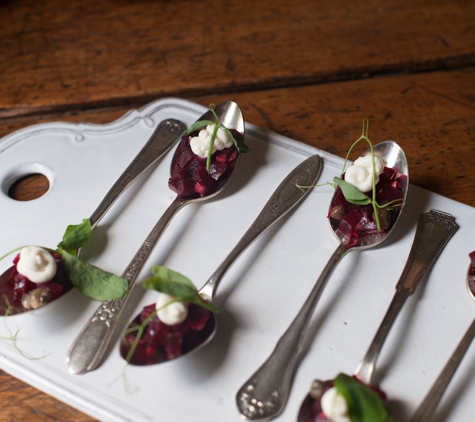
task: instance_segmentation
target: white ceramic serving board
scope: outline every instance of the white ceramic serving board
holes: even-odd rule
[[[26,358],[8,341],[0,340],[0,367],[13,375],[102,421],[158,421],[229,422],[241,420],[235,402],[235,393],[272,351],[276,342],[291,322],[338,243],[325,220],[332,189],[326,186],[313,190],[299,207],[251,245],[222,280],[215,304],[221,308],[215,339],[201,351],[169,363],[150,367],[128,367],[123,378],[124,366],[116,345],[100,369],[77,377],[68,374],[65,361],[66,350],[98,304],[73,291],[47,307],[34,313],[4,318],[0,326],[0,337],[19,327],[17,347],[31,358]],[[453,214],[460,227],[432,270],[405,305],[382,352],[374,378],[392,399],[395,421],[406,420],[421,401],[475,315],[475,306],[464,284],[469,261],[468,254],[474,249],[475,209],[411,185],[406,207],[394,234],[378,248],[349,254],[335,271],[319,303],[310,328],[308,350],[295,377],[287,409],[277,420],[293,421],[314,377],[331,379],[341,371],[351,374],[367,349],[394,293],[394,288],[411,246],[419,213],[437,209]],[[55,123],[38,125],[22,129],[0,140],[0,255],[25,243],[56,247],[66,227],[89,216],[162,119],[175,118],[191,125],[205,110],[202,106],[176,98],[157,101],[106,125]],[[140,277],[143,281],[151,265],[162,264],[186,275],[200,288],[251,224],[282,179],[306,157],[319,153],[325,160],[321,181],[329,181],[341,171],[342,159],[246,123],[246,140],[253,152],[244,156],[228,188],[218,197],[205,203],[191,205],[179,212],[163,236]],[[112,208],[94,232],[92,246],[84,249],[83,256],[104,269],[120,275],[150,230],[175,196],[166,186],[174,147],[161,161],[139,179]],[[473,419],[472,399],[475,395],[475,345],[469,351],[439,407],[435,420],[464,421]],[[21,176],[39,172],[49,177],[50,189],[43,197],[25,203],[7,197],[8,187]],[[153,292],[146,292],[139,286],[130,315],[134,315],[145,305],[156,301]],[[10,258],[0,262],[1,273],[10,266]],[[348,135],[348,145],[357,137],[357,133]]]

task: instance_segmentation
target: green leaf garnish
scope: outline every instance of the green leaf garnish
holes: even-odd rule
[[[200,297],[196,288],[188,278],[177,272],[171,270],[163,266],[152,266],[151,271],[154,276],[143,281],[143,286],[148,289],[155,290],[159,292],[167,294],[174,297],[178,301],[193,303],[213,312],[219,312],[219,309],[206,302]]]
[[[92,234],[91,224],[89,219],[83,219],[82,223],[75,225],[69,225],[66,230],[60,243],[58,243],[56,250],[45,247],[42,248],[51,252],[58,254],[62,259],[66,273],[75,287],[83,294],[93,299],[101,301],[118,299],[122,297],[129,287],[129,283],[125,278],[119,277],[81,260],[76,257],[78,250],[88,242]],[[14,249],[1,257],[0,260],[13,253],[21,250],[23,247]]]
[[[250,148],[245,144],[243,139],[242,139],[235,133],[230,130],[225,126],[219,122],[219,119],[214,109],[214,104],[212,104],[208,107],[216,119],[214,121],[206,120],[201,120],[194,123],[184,132],[186,136],[197,130],[209,125],[213,125],[214,129],[211,138],[208,153],[206,165],[206,170],[209,171],[211,162],[212,151],[218,129],[221,128],[231,137],[236,148],[239,153],[246,153],[250,152]]]
[[[72,255],[66,251],[62,251],[61,256],[67,274],[76,288],[83,294],[93,299],[102,301],[107,300],[112,300],[121,298],[128,289],[128,282],[125,278],[119,277],[81,260]]]
[[[88,242],[92,235],[92,231],[91,224],[89,219],[83,219],[82,223],[77,225],[69,225],[64,233],[62,241],[57,245],[60,250],[68,251],[71,255],[76,255],[77,251]]]
[[[338,393],[344,397],[348,405],[351,422],[369,421],[374,422],[385,422],[389,420],[390,414],[389,410],[379,395],[370,388],[362,384],[352,377],[341,373],[334,380],[334,385]]]
[[[366,205],[371,203],[371,199],[352,184],[347,182],[342,179],[338,177],[334,177],[333,181],[340,187],[344,196],[347,201],[353,204],[362,205]]]

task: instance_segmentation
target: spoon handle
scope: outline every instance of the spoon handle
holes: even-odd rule
[[[186,124],[174,119],[168,119],[161,122],[156,129],[149,140],[131,163],[111,188],[97,208],[90,217],[92,227],[96,226],[110,208],[119,197],[137,178],[170,149],[179,138],[186,128]]]
[[[292,375],[300,357],[303,347],[306,329],[321,295],[331,275],[338,264],[350,249],[340,244],[331,257],[299,312],[287,330],[281,337],[271,355],[262,365],[243,385],[238,392],[236,399],[239,410],[246,419],[253,420],[269,420],[279,415],[284,409],[290,390]]]
[[[384,318],[365,356],[359,364],[354,374],[359,380],[367,384],[371,384],[371,380],[375,365],[388,334],[405,301],[415,290],[422,278],[435,262],[446,245],[458,228],[458,226],[451,215],[437,210],[432,210],[428,213],[424,213],[419,216],[418,223],[413,243],[405,266],[396,287],[396,292]]]
[[[129,289],[121,299],[102,302],[69,348],[66,358],[69,373],[74,374],[82,374],[90,371],[96,368],[101,362],[106,352],[119,319],[120,315],[128,300],[131,291],[143,267],[165,230],[176,213],[189,202],[177,197],[171,204],[154,227],[124,272],[122,276],[129,281]]]
[[[430,390],[418,408],[409,421],[410,422],[427,422],[431,420],[437,406],[464,356],[475,336],[475,319],[471,324],[458,345]]]
[[[306,196],[310,189],[301,189],[296,186],[296,182],[303,186],[311,186],[315,185],[322,171],[322,157],[315,155],[307,159],[292,170],[276,189],[258,216],[237,244],[211,276],[204,286],[200,289],[199,294],[208,300],[212,301],[217,288],[221,279],[233,263],[247,248],[250,244],[272,225],[285,215],[299,202]]]

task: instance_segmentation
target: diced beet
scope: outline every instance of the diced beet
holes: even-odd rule
[[[378,230],[376,222],[369,218],[364,216],[362,216],[361,220],[356,224],[355,230],[360,233],[370,234],[374,233],[378,233]]]
[[[188,170],[190,174],[191,177],[194,177],[196,173],[198,173],[201,169],[205,169],[206,163],[206,159],[200,158],[202,157],[195,156],[190,162],[188,166]]]
[[[167,354],[168,359],[173,359],[177,357],[181,356],[182,345],[183,341],[183,332],[179,331],[175,331],[167,334],[167,341],[165,345],[165,350]]]
[[[379,188],[377,192],[377,200],[380,205],[384,204],[397,199],[402,199],[403,194],[401,190],[396,187],[395,187],[390,183],[385,183],[381,186],[379,186]]]
[[[221,154],[217,154],[215,158],[217,163],[226,163],[228,160],[227,154],[225,153],[219,153]]]
[[[217,180],[225,173],[228,168],[228,166],[227,162],[217,162],[210,165],[209,174],[213,179]]]
[[[155,348],[159,348],[165,344],[167,333],[166,326],[159,320],[157,316],[154,316],[148,324],[143,339],[147,344]]]
[[[184,323],[184,327],[193,330],[200,331],[204,329],[211,313],[203,307],[192,304],[190,304],[188,311],[188,318]]]
[[[196,180],[196,182],[194,188],[195,192],[203,196],[209,191],[213,184],[214,180],[208,173],[204,167],[201,167],[196,173],[194,176],[194,180]]]
[[[176,158],[175,162],[177,166],[181,168],[185,168],[195,156],[191,149],[187,148]]]
[[[228,156],[228,160],[227,158],[228,163],[235,161],[238,155],[238,152],[236,148],[230,148],[231,150],[230,154]]]
[[[172,191],[176,192],[179,197],[183,197],[193,195],[195,192],[194,188],[195,184],[195,182],[190,178],[179,180],[181,179],[177,180],[176,179],[170,178],[168,183],[169,187]]]
[[[12,263],[16,266],[19,261],[20,257],[20,253],[18,253],[13,260]]]

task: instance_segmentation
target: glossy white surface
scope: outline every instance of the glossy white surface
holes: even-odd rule
[[[8,329],[20,328],[17,346],[36,360],[26,359],[8,341],[0,340],[0,368],[101,420],[223,422],[240,420],[235,404],[235,392],[271,352],[276,341],[290,323],[337,244],[325,218],[332,188],[324,187],[312,191],[299,207],[251,246],[224,277],[215,300],[221,310],[216,338],[200,352],[169,363],[150,367],[127,367],[127,382],[122,378],[123,364],[116,346],[100,368],[85,375],[69,376],[64,359],[68,347],[98,304],[73,291],[44,309],[29,314],[7,317],[0,325],[0,336],[8,336]],[[394,402],[395,420],[404,420],[415,410],[475,315],[475,305],[466,290],[465,277],[469,262],[468,255],[475,247],[471,239],[475,229],[475,209],[411,185],[407,205],[392,237],[377,248],[346,256],[328,284],[315,313],[307,353],[300,366],[286,410],[277,420],[293,421],[314,377],[333,378],[340,370],[351,374],[364,354],[392,298],[395,284],[409,254],[418,215],[433,208],[453,214],[460,227],[432,270],[405,305],[382,352],[374,377]],[[0,140],[0,255],[17,246],[35,244],[55,248],[68,224],[76,224],[90,215],[111,186],[148,139],[157,123],[166,118],[175,118],[190,124],[206,110],[202,106],[179,99],[158,100],[107,125],[55,123],[33,126],[14,133]],[[160,263],[184,274],[200,288],[249,226],[278,184],[295,166],[309,156],[319,152],[326,161],[320,181],[329,181],[339,173],[344,160],[246,123],[246,142],[254,151],[244,156],[229,187],[215,199],[183,209],[174,219],[145,267]],[[83,257],[109,271],[120,274],[174,196],[167,186],[173,149],[124,194],[95,229],[92,246],[84,248]],[[475,345],[469,351],[439,407],[436,420],[458,421],[472,419],[471,397],[475,396]],[[21,176],[38,172],[48,177],[51,187],[45,196],[30,202],[16,202],[7,196],[8,187]],[[125,314],[133,317],[144,305],[156,302],[155,294],[136,289],[136,305]],[[0,272],[6,271],[12,260],[0,261]],[[126,387],[139,388],[131,393]]]

